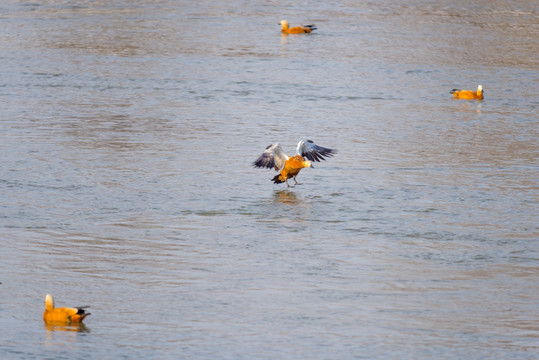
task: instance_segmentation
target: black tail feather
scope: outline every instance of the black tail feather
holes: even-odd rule
[[[272,181],[276,184],[282,183],[285,181],[280,180],[280,174],[276,175],[273,179],[270,180]]]
[[[77,314],[80,315],[90,315],[90,313],[87,313],[85,309],[90,307],[88,306],[81,306],[83,307],[79,307],[75,308],[77,309]]]

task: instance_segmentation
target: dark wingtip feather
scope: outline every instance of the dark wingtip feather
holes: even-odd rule
[[[264,159],[260,158],[255,161],[254,161],[252,165],[253,165],[253,167],[257,168],[261,168],[265,167],[264,163]]]
[[[256,168],[271,168],[275,166],[275,164],[272,157],[266,154],[262,154],[258,159],[253,162],[253,166]]]
[[[323,155],[329,157],[331,157],[338,152],[336,149],[327,149],[327,151],[323,152]]]
[[[305,153],[303,156],[312,161],[319,162],[323,160],[326,160],[327,157],[331,157],[338,151],[336,150],[322,147],[318,146],[317,148],[309,153]]]

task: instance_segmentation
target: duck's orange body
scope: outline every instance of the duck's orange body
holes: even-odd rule
[[[284,20],[283,20],[279,23],[282,27],[281,33],[286,34],[295,34],[310,33],[314,30],[317,28],[312,25],[299,26],[291,27],[290,29],[288,21]]]
[[[43,319],[45,323],[50,324],[65,324],[78,323],[82,322],[84,318],[91,314],[84,311],[87,306],[83,307],[69,308],[65,307],[59,308],[54,308],[54,300],[50,294],[47,294],[45,300],[46,308],[43,314]]]
[[[483,89],[481,85],[479,85],[477,91],[468,90],[464,90],[454,89],[449,92],[456,98],[470,100],[483,100],[484,98],[483,93]]]
[[[276,175],[273,179],[274,183],[284,183],[287,179],[294,178],[296,181],[296,177],[299,173],[302,168],[312,167],[311,161],[306,161],[302,156],[298,154],[293,157],[291,157],[286,161],[284,166],[279,175]]]

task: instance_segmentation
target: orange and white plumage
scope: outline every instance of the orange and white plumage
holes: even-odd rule
[[[482,85],[478,85],[477,91],[469,90],[452,89],[450,92],[454,97],[459,99],[474,100],[483,100],[484,98],[484,93]]]
[[[309,25],[290,27],[288,21],[286,20],[281,20],[280,24],[282,27],[281,32],[284,34],[294,34],[311,33],[312,31],[318,29],[313,25]]]
[[[63,324],[80,323],[87,316],[91,313],[86,313],[85,308],[89,307],[87,306],[70,308],[70,307],[55,308],[54,298],[49,294],[47,294],[45,300],[45,310],[43,314],[43,319],[45,323],[52,324]]]
[[[297,185],[296,177],[301,169],[307,167],[312,167],[312,162],[318,162],[322,160],[326,160],[326,157],[332,157],[336,152],[336,150],[320,146],[316,144],[311,140],[300,140],[296,149],[296,155],[290,158],[283,150],[279,143],[275,143],[268,146],[264,152],[253,162],[253,166],[259,168],[274,168],[279,174],[272,179],[275,183],[285,182],[289,187],[287,180],[292,177]]]

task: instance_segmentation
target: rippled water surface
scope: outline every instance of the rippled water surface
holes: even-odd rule
[[[0,4],[0,243],[2,250],[0,264],[0,359],[148,358],[173,359],[530,359],[539,357],[538,225],[539,11],[536,1],[353,1],[331,2],[119,0],[113,1],[10,0]],[[291,156],[302,137],[338,150],[338,155],[299,174],[300,187],[271,184],[274,171],[254,169],[251,164],[267,145],[277,140]],[[81,328],[43,325],[44,294],[54,294],[58,306],[90,305],[92,314]],[[292,25],[315,23],[319,29],[311,35],[282,37],[277,24],[285,17]],[[454,100],[448,91],[454,88],[475,89],[481,83],[486,91],[484,102]]]

